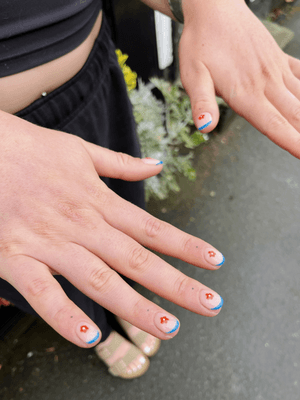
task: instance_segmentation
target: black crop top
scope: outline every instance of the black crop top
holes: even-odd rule
[[[102,8],[102,0],[0,0],[0,77],[8,76],[23,71],[27,70],[55,59],[64,55],[76,48],[85,40],[91,31],[99,12]]]

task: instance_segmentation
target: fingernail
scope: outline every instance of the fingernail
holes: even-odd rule
[[[96,342],[100,337],[100,331],[93,326],[88,323],[84,323],[77,324],[76,332],[78,336],[84,343],[91,344]]]
[[[161,332],[165,333],[170,334],[174,332],[178,329],[180,325],[178,320],[174,317],[168,314],[164,313],[157,313],[154,318],[154,322],[156,326]]]
[[[202,290],[200,293],[200,301],[207,309],[212,310],[216,310],[220,309],[223,305],[223,300],[221,296],[215,292],[214,291]]]
[[[159,165],[163,164],[163,161],[161,161],[148,157],[144,158],[142,160],[145,164],[154,165]]]
[[[209,126],[212,122],[212,117],[210,113],[202,113],[198,118],[198,119],[200,126],[199,125],[198,130],[202,130]]]
[[[223,265],[225,261],[225,257],[218,251],[216,249],[212,249],[212,248],[210,249],[206,249],[204,255],[204,257],[206,261],[214,266],[219,266]]]

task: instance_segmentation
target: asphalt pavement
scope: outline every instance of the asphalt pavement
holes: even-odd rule
[[[180,179],[181,192],[162,202],[151,201],[148,206],[150,212],[183,230],[212,244],[225,255],[226,261],[219,271],[206,271],[169,257],[162,257],[180,270],[220,293],[224,300],[223,308],[217,317],[209,318],[194,314],[177,306],[139,286],[138,291],[178,317],[181,322],[180,332],[174,339],[163,343],[157,355],[152,359],[149,371],[142,378],[127,381],[110,376],[104,364],[97,359],[93,351],[79,348],[63,339],[44,322],[37,320],[15,340],[8,358],[2,367],[0,397],[4,400],[78,400],[160,400],[300,400],[300,247],[299,243],[300,223],[300,161],[271,142],[241,117],[232,115],[220,133],[215,133],[207,143],[195,151],[195,165],[198,177],[195,183]],[[295,32],[295,37],[285,48],[286,52],[300,59],[300,1],[294,3],[294,11],[284,24]]]

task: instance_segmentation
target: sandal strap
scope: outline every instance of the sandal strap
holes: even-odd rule
[[[147,332],[141,331],[133,337],[130,336],[130,340],[138,347],[141,349],[143,344],[145,343],[147,338],[149,334]],[[120,324],[125,331],[127,333],[133,325],[130,323],[122,319],[118,319],[119,324]],[[161,342],[160,339],[156,338],[156,341],[153,350],[149,355],[150,356],[155,354],[158,350]]]
[[[112,334],[113,335],[112,339],[109,344],[100,349],[97,349],[97,345],[95,349],[95,350],[99,357],[105,362],[108,358],[112,356],[116,350],[120,347],[124,340],[124,338],[115,331],[113,331]]]
[[[149,360],[137,347],[132,344],[125,356],[115,362],[109,369],[109,371],[112,375],[121,377],[129,379],[143,375],[147,370],[148,369],[150,364]],[[134,372],[133,371],[129,373],[126,371],[127,367],[131,362],[139,356],[143,356],[145,358],[145,362],[140,369]]]

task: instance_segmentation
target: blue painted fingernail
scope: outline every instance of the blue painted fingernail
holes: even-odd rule
[[[92,344],[96,342],[97,342],[100,337],[100,331],[88,323],[79,323],[77,327],[76,332],[78,336],[84,343],[88,344]]]
[[[220,303],[215,307],[210,309],[212,310],[216,310],[220,309],[223,305],[224,302],[222,297],[220,295],[220,301],[221,299]]]
[[[148,157],[144,158],[142,160],[145,164],[152,165],[159,165],[163,164],[163,161],[159,161],[159,160]]]
[[[198,128],[200,131],[204,129],[209,126],[212,122],[212,117],[210,113],[203,113],[198,117],[198,121],[199,120],[201,125]]]
[[[224,302],[221,296],[215,292],[213,291],[209,291],[206,289],[207,290],[202,290],[200,293],[200,301],[207,309],[212,310],[216,310],[220,309],[223,305]]]
[[[204,257],[207,262],[214,266],[220,266],[224,264],[225,260],[225,258],[222,253],[213,248],[207,248],[204,253]]]
[[[179,326],[180,325],[178,320],[174,317],[168,314],[161,313],[157,313],[154,318],[154,322],[157,328],[161,331],[167,334],[170,334],[178,330]]]
[[[225,258],[222,254],[223,259],[221,263],[220,261],[219,265],[218,263],[217,266],[220,266],[224,264],[225,262]]]

